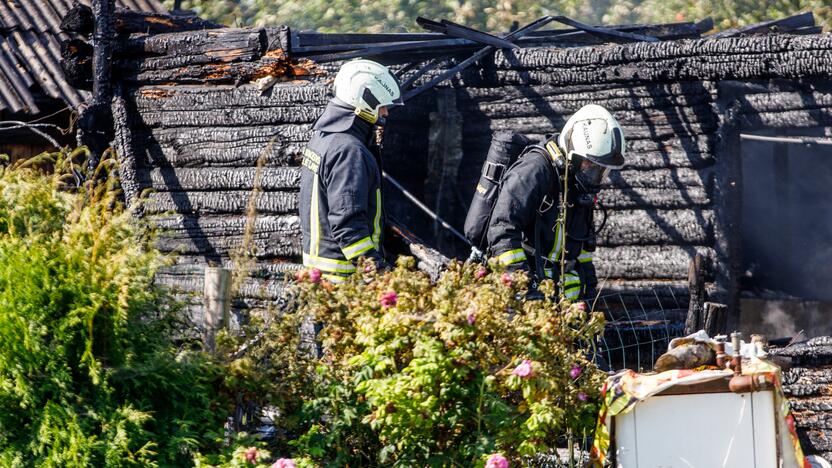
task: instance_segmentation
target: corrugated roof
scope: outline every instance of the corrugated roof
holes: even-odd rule
[[[62,100],[69,106],[76,107],[86,100],[87,93],[73,88],[66,82],[60,64],[60,42],[70,37],[60,30],[60,21],[73,6],[73,0],[0,0],[0,109],[35,114],[39,112],[32,89],[36,86],[49,97]],[[167,13],[158,0],[115,0],[118,6],[144,12]],[[81,4],[90,5],[90,0],[80,0]]]

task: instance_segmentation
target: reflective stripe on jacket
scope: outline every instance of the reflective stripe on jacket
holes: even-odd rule
[[[320,269],[328,280],[336,281],[355,271],[354,260],[361,256],[380,257],[382,220],[381,205],[381,177],[378,163],[366,144],[372,136],[372,125],[356,117],[352,110],[332,100],[314,127],[314,132],[303,154],[299,199],[302,237],[303,265]]]

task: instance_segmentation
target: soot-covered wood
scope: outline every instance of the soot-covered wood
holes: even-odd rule
[[[773,354],[790,358],[792,362],[792,368],[783,373],[783,388],[795,418],[796,426],[803,450],[808,454],[818,454],[832,462],[832,337],[818,337],[801,344],[793,345],[783,349],[773,350]]]
[[[117,32],[121,34],[141,33],[148,34],[155,34],[184,31],[222,28],[223,26],[195,16],[173,16],[154,13],[140,12],[122,8],[115,8],[115,27]],[[92,34],[94,25],[93,13],[90,7],[76,3],[61,20],[61,29],[68,32],[77,33],[83,36],[88,36]]]

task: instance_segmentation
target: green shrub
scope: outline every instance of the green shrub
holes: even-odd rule
[[[188,465],[196,451],[216,448],[225,418],[230,411],[222,368],[198,352],[177,352],[170,337],[176,326],[176,305],[153,284],[153,275],[164,259],[148,245],[151,239],[119,201],[112,160],[104,160],[95,177],[97,183],[74,187],[73,171],[83,166],[71,163],[84,155],[84,150],[42,157],[0,172],[0,466],[123,466]],[[39,170],[40,166],[50,168],[49,175]]]
[[[275,451],[313,458],[320,465],[482,466],[489,455],[498,452],[515,461],[554,448],[557,436],[571,432],[579,435],[595,424],[596,402],[603,376],[588,359],[587,350],[603,328],[602,314],[586,312],[580,305],[547,301],[526,302],[519,299],[528,282],[524,274],[487,273],[484,267],[454,264],[435,285],[414,268],[413,258],[402,258],[394,271],[380,275],[369,264],[339,287],[320,281],[317,272],[300,274],[300,310],[284,316],[272,326],[272,337],[262,342],[259,351],[283,349],[280,369],[273,368],[271,378],[284,384],[272,397],[286,417],[278,424],[286,432]],[[287,339],[308,316],[321,323],[322,358],[316,359],[298,350],[298,342]],[[552,282],[544,282],[540,289],[549,295],[555,293]],[[301,370],[307,369],[307,378],[299,378]]]
[[[153,235],[121,205],[112,160],[106,159],[91,183],[75,188],[72,162],[84,153],[61,153],[0,171],[0,466],[268,466],[277,459],[277,466],[482,466],[489,454],[500,453],[513,460],[554,448],[557,436],[569,432],[580,434],[594,423],[595,402],[602,376],[587,359],[586,350],[603,328],[602,315],[585,311],[577,305],[550,301],[522,302],[517,296],[526,286],[526,276],[455,263],[435,285],[414,268],[414,260],[404,257],[393,271],[379,275],[369,263],[339,287],[320,281],[319,272],[302,272],[297,286],[300,308],[252,315],[243,336],[221,335],[216,342],[221,358],[175,346],[174,335],[182,326],[176,303],[153,283],[154,272],[167,261],[151,247]],[[275,437],[267,442],[241,432],[230,439],[223,425],[240,403],[272,407],[279,415]],[[301,339],[300,328],[319,322],[322,356]],[[542,291],[552,296],[554,285],[544,281]],[[45,174],[36,168],[49,167],[53,172]]]

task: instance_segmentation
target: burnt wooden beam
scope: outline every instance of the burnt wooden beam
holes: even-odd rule
[[[130,54],[164,56],[172,57],[183,56],[191,59],[191,64],[243,61],[252,61],[258,59],[267,52],[268,42],[268,35],[266,29],[231,28],[202,30],[134,37],[120,41],[119,54]]]
[[[691,261],[688,273],[689,297],[690,297],[684,331],[685,335],[689,335],[703,328],[704,319],[705,289],[705,273],[702,259],[699,255],[695,255]]]
[[[144,197],[142,207],[146,213],[161,214],[174,212],[184,214],[210,215],[219,214],[237,214],[245,212],[250,206],[252,191],[211,191],[207,192],[199,191],[162,191],[149,193]],[[267,191],[259,193],[253,206],[259,216],[292,213],[298,209],[298,196],[296,192],[280,191]]]
[[[668,210],[652,209],[640,210],[614,210],[609,213],[605,228],[598,235],[598,244],[604,246],[627,246],[656,244],[665,245],[710,245],[713,240],[713,212],[709,210],[679,209]],[[596,229],[600,227],[602,216],[599,212],[595,218]]]
[[[497,36],[452,22],[443,19],[440,23],[423,17],[419,17],[415,20],[422,28],[430,31],[437,32],[449,36],[465,39],[473,42],[485,45],[490,45],[496,48],[500,48],[515,49],[520,47],[517,44]]]
[[[690,187],[666,189],[662,188],[642,188],[610,189],[602,190],[599,194],[599,200],[606,208],[615,210],[630,209],[702,209],[710,206],[712,202],[711,191],[711,185],[699,187]]]
[[[564,16],[555,16],[554,20],[563,24],[574,27],[577,29],[585,31],[590,34],[606,40],[618,42],[657,42],[660,40],[653,36],[642,34],[621,31],[606,27],[592,26]]]
[[[88,43],[80,39],[69,39],[61,42],[61,67],[65,77],[70,85],[76,88],[86,90],[92,90],[92,67],[93,47]]]
[[[698,246],[671,246],[649,245],[641,246],[599,247],[594,256],[599,278],[635,280],[639,279],[656,281],[665,280],[686,280],[690,261],[698,252],[704,258],[709,266],[714,256],[714,250],[708,247]]]
[[[83,109],[79,117],[78,128],[78,139],[80,144],[88,147],[91,151],[89,165],[91,170],[97,167],[100,157],[109,146],[113,135],[113,123],[111,111],[112,92],[111,69],[115,33],[114,20],[115,0],[92,0],[92,9],[94,20],[92,70],[93,85],[92,93],[88,106]]]
[[[462,71],[486,56],[497,50],[494,46],[489,45],[479,50],[464,60],[447,70],[443,70],[436,76],[414,89],[411,89],[402,95],[402,100],[406,102],[415,98],[420,94]],[[554,17],[544,17],[506,35],[504,39],[511,42],[521,38],[529,33],[539,29],[552,21]]]
[[[237,168],[173,168],[161,167],[149,171],[141,180],[143,186],[166,191],[196,191],[253,190],[257,170],[255,167]],[[283,190],[296,187],[298,176],[298,169],[289,167],[263,168],[259,181],[259,189],[266,190]]]
[[[128,122],[128,101],[121,86],[118,84],[112,104],[112,113],[114,121],[115,135],[113,147],[117,157],[120,184],[124,194],[126,204],[134,209],[134,213],[140,217],[143,213],[143,206],[139,201],[141,193],[146,186],[142,183],[139,171],[143,170],[139,166],[139,158],[134,146],[135,141],[133,127]]]
[[[815,21],[812,11],[803,13],[780,19],[766,21],[759,23],[739,28],[727,30],[713,35],[713,37],[721,38],[763,33],[780,33],[806,27],[815,27]]]
[[[155,13],[138,12],[131,9],[115,8],[115,31],[119,34],[129,34],[133,33],[154,34],[209,29],[225,28],[224,26],[195,16],[174,16]],[[93,33],[94,27],[94,15],[90,7],[76,3],[61,20],[61,29],[67,32],[79,34],[86,37]]]
[[[419,42],[425,42],[425,49],[438,50],[445,54],[469,51],[477,46],[474,41],[460,41],[456,43],[443,44],[441,48],[434,44],[429,47],[430,42],[448,38],[439,33],[399,33],[377,34],[337,34],[315,33],[294,33],[293,38],[293,51],[299,55],[311,55],[332,52],[367,49],[381,44],[401,44]],[[610,26],[604,29],[612,31],[654,37],[664,40],[671,40],[700,37],[701,33],[713,28],[712,20],[699,23],[674,23],[647,25]],[[596,44],[606,42],[584,30],[569,28],[555,30],[535,31],[516,41],[518,45],[525,47],[538,45]],[[387,54],[394,49],[386,49]]]
[[[702,327],[710,337],[727,334],[726,326],[728,314],[728,305],[711,302],[705,302],[703,307],[702,322]]]

